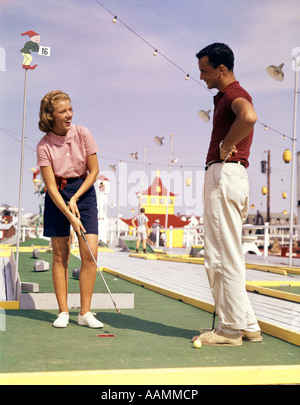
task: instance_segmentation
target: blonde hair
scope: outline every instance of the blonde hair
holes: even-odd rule
[[[67,100],[71,101],[69,95],[59,90],[51,91],[45,95],[41,101],[40,108],[39,118],[39,122],[38,126],[41,131],[46,133],[52,131],[54,124],[54,120],[52,115],[55,108],[55,104],[59,101],[63,100]]]

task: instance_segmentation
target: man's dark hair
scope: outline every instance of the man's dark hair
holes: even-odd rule
[[[196,56],[199,60],[200,59],[205,56],[208,56],[209,62],[215,70],[221,64],[227,67],[229,71],[232,71],[234,66],[234,55],[232,51],[229,46],[223,43],[214,43],[207,46],[197,53]]]

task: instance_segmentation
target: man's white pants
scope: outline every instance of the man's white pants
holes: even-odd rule
[[[256,323],[256,318],[248,297],[245,286],[245,261],[242,246],[242,226],[248,212],[248,206],[249,184],[247,171],[241,164],[228,163],[216,163],[210,166],[206,172],[204,186],[204,245],[205,265],[219,320],[219,327],[230,330],[246,330]]]

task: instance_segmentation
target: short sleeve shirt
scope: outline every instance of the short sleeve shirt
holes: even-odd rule
[[[87,171],[86,162],[87,164],[87,157],[97,152],[98,148],[93,136],[87,128],[75,125],[71,125],[71,127],[65,136],[60,136],[50,132],[45,135],[37,145],[37,166],[51,166],[56,177],[69,178],[79,177],[85,175]]]
[[[238,98],[246,98],[252,105],[252,97],[240,86],[238,81],[234,81],[221,91],[220,90],[214,98],[214,107],[213,126],[210,144],[206,160],[206,164],[210,162],[220,160],[219,149],[219,144],[226,136],[236,118],[236,116],[231,108],[231,105],[234,100]],[[254,130],[252,130],[245,138],[236,145],[238,153],[234,155],[234,158],[229,160],[240,161],[248,168],[249,164],[248,160],[250,153],[250,148],[252,143]]]
[[[138,226],[143,226],[149,221],[147,217],[143,214],[138,214],[136,218],[138,223]]]

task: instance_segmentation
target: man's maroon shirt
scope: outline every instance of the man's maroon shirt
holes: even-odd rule
[[[206,164],[210,162],[220,160],[219,149],[219,144],[226,136],[236,118],[236,116],[231,108],[232,101],[238,98],[244,98],[252,104],[252,97],[240,86],[238,81],[234,81],[221,91],[218,92],[216,96],[214,96],[214,104],[213,127],[210,144],[206,160]],[[248,159],[250,154],[250,148],[252,143],[254,130],[252,129],[250,133],[241,141],[236,146],[238,152],[229,159],[229,161],[241,161],[247,168],[249,165]]]

